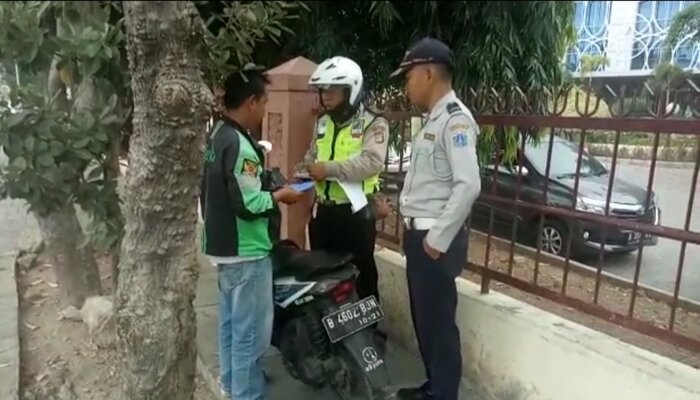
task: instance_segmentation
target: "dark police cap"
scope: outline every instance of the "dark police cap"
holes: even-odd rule
[[[423,38],[415,44],[406,52],[404,57],[397,70],[392,73],[390,77],[396,77],[402,75],[416,65],[427,64],[443,64],[451,67],[453,62],[452,51],[446,44],[439,40],[434,38]]]

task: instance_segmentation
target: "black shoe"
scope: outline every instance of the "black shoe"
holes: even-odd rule
[[[434,398],[427,388],[426,384],[422,385],[422,386],[414,388],[408,388],[400,389],[397,393],[397,398],[401,400],[429,400]]]

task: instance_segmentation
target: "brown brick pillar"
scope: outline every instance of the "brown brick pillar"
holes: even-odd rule
[[[315,125],[315,112],[319,96],[314,92],[309,90],[308,81],[317,64],[303,57],[298,57],[269,70],[267,73],[272,83],[268,86],[269,98],[266,117],[263,122],[263,139],[272,143],[273,149],[267,158],[268,168],[278,167],[286,177],[291,178],[294,172],[295,165],[301,161],[312,139]],[[291,239],[304,248],[306,241],[306,229],[314,196],[310,193],[305,201],[289,207],[283,206],[283,216],[281,237]]]

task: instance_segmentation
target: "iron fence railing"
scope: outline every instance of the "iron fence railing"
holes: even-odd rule
[[[488,213],[486,232],[487,240],[483,262],[466,262],[466,266],[481,275],[482,293],[488,293],[492,279],[699,353],[700,351],[700,316],[693,329],[676,330],[681,284],[687,264],[695,271],[700,267],[700,259],[686,259],[688,244],[700,245],[700,232],[690,229],[700,162],[700,90],[693,80],[682,78],[645,82],[635,87],[603,85],[571,88],[553,93],[542,91],[532,96],[518,89],[499,90],[491,89],[467,90],[462,97],[474,113],[481,128],[480,149],[482,176],[482,193],[478,202]],[[670,240],[680,243],[679,262],[672,266],[663,261],[657,268],[676,268],[672,295],[667,303],[669,310],[667,323],[659,324],[634,314],[640,286],[640,272],[645,249],[659,240]],[[693,146],[696,155],[686,199],[674,199],[677,207],[685,206],[683,226],[666,226],[662,221],[663,214],[654,191],[659,148],[663,137],[665,145]],[[394,111],[385,113],[393,128],[393,139],[383,176],[384,190],[398,195],[408,166],[411,134],[416,134],[422,122],[420,115],[413,112]],[[601,303],[600,297],[603,268],[608,252],[621,249],[637,251],[629,301],[624,310]],[[643,137],[650,154],[646,182],[636,200],[618,194],[619,149],[626,136]],[[597,252],[595,280],[591,284],[592,299],[583,299],[566,293],[572,258],[580,247]],[[559,253],[564,261],[560,288],[555,289],[540,282],[541,252],[554,249],[547,241],[546,228],[553,224],[569,232],[563,237]],[[519,225],[536,227],[534,267],[527,278],[514,274],[515,245],[523,238]],[[587,139],[593,135],[608,139],[612,148],[610,166],[603,171],[591,171],[592,156],[586,151]],[[511,218],[509,260],[491,258],[495,222]],[[378,223],[378,236],[389,243],[399,244],[403,227],[399,201],[394,201],[395,215]],[[566,176],[553,176],[561,156],[561,145],[575,150],[572,154],[575,170]],[[581,200],[593,181],[603,188],[594,205],[586,204]],[[546,162],[534,167],[526,154],[534,146],[546,150]],[[508,211],[503,219],[503,209]]]

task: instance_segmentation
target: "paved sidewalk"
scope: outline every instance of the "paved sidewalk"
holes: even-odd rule
[[[203,267],[200,272],[198,292],[195,304],[197,312],[197,349],[199,357],[199,367],[210,386],[218,393],[216,382],[218,374],[217,341],[217,314],[218,294],[216,270],[212,267]],[[271,379],[268,399],[273,400],[331,400],[340,399],[332,389],[316,390],[312,389],[293,379],[285,370],[282,364],[280,354],[272,348],[265,360],[266,370]],[[393,384],[399,386],[411,385],[423,381],[423,370],[418,358],[395,344],[389,343],[387,362],[389,366]],[[482,400],[472,390],[465,386],[459,400]]]
[[[0,202],[0,399],[16,400],[18,395],[19,370],[20,366],[19,361],[18,295],[16,286],[14,260],[21,242],[29,242],[33,238],[38,237],[38,230],[34,217],[26,213],[26,208],[23,201],[6,200]]]

